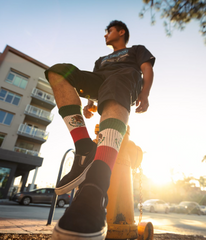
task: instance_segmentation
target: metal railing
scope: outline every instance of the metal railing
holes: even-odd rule
[[[31,105],[27,105],[25,111],[25,113],[35,115],[37,117],[51,121],[53,120],[54,115],[49,112],[37,107],[35,107]]]
[[[18,147],[14,147],[14,151],[17,152],[26,154],[34,156],[39,156],[40,155],[39,152],[35,151],[22,148]]]
[[[51,205],[49,215],[47,220],[47,224],[45,225],[50,225],[53,219],[54,211],[55,205],[56,207],[57,197],[58,197],[54,191],[54,195],[53,196]],[[56,185],[56,187],[59,182],[60,181],[63,169],[63,167],[66,156],[70,151],[74,153],[74,150],[72,149],[70,149],[66,151],[63,157],[60,165],[59,172],[57,178]],[[69,204],[71,204],[71,202],[72,202],[75,191],[75,189],[73,189],[71,193],[70,203]]]
[[[55,101],[54,96],[47,93],[36,88],[35,87],[32,91],[32,96],[38,97],[39,98],[45,101],[50,102],[54,104],[56,104]]]
[[[30,126],[26,124],[20,124],[19,128],[18,129],[17,133],[28,135],[28,136],[46,140],[47,140],[49,133],[43,130],[33,127]]]

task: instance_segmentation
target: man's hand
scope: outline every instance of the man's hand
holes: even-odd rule
[[[88,104],[84,107],[83,112],[84,116],[86,117],[84,118],[91,118],[94,114],[89,110],[94,104],[94,102],[90,100],[88,100]]]
[[[141,113],[146,112],[149,106],[148,95],[147,95],[142,92],[139,94],[137,101],[136,99],[136,105],[137,107],[135,111],[137,113]]]
[[[152,85],[153,79],[153,71],[152,66],[150,62],[146,62],[141,65],[141,70],[143,74],[143,87],[136,101],[136,105],[137,107],[135,111],[137,113],[141,113],[146,112],[149,106],[148,96],[149,96],[150,89]]]

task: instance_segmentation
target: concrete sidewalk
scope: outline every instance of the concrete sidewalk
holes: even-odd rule
[[[53,220],[51,224],[47,226],[47,220],[43,220],[27,219],[19,219],[5,218],[1,218],[0,216],[0,233],[7,234],[52,234],[52,231],[57,221]],[[165,233],[166,231],[155,230],[154,228],[154,233]]]
[[[46,226],[47,222],[46,220],[40,220],[22,219],[15,219],[1,218],[0,216],[0,233],[6,233],[25,234],[51,234],[55,224],[56,224],[57,221],[53,221],[51,224],[51,225]]]
[[[0,235],[5,234],[5,235],[9,234],[9,237],[11,237],[11,234],[14,234],[11,239],[18,239],[20,238],[16,238],[16,235],[20,236],[21,240],[24,239],[50,239],[50,236],[52,233],[53,228],[57,221],[53,221],[51,225],[47,226],[46,227],[47,222],[46,220],[42,220],[20,219],[14,219],[0,218]],[[154,236],[153,240],[163,240],[167,239],[172,240],[206,240],[203,236],[182,235],[185,233],[178,234],[176,233],[169,233],[166,231],[162,231],[154,230]],[[30,237],[26,238],[26,237],[22,238],[24,234]],[[1,238],[0,236],[0,239],[6,239],[8,238]],[[32,237],[34,234],[35,238]]]
[[[47,222],[47,220],[43,220],[23,219],[17,219],[1,218],[1,213],[0,216],[0,233],[6,233],[25,234],[52,234],[52,231],[57,221],[52,221],[51,225],[46,226]],[[0,199],[0,203],[7,203],[10,201],[7,199]]]
[[[58,220],[53,220],[51,224],[51,225],[46,226],[47,222],[47,220],[27,219],[20,219],[6,218],[2,218],[0,212],[0,234],[48,234],[52,234],[53,229],[57,221]],[[179,231],[181,230],[174,232],[169,230],[173,230],[165,227],[160,229],[156,229],[154,225],[154,234],[155,236],[160,235],[164,236],[166,234],[172,234],[176,235],[177,234],[186,235],[190,234],[191,237],[193,234],[191,231],[189,234],[188,230],[186,231]],[[6,203],[10,200],[6,199],[2,200],[0,198],[0,203]],[[201,238],[197,238],[197,236],[193,236],[195,240],[199,239]],[[150,221],[150,219],[146,219],[146,222]],[[206,238],[202,237],[201,239],[206,239]],[[192,237],[190,240],[193,239]],[[138,222],[138,217],[137,220]]]

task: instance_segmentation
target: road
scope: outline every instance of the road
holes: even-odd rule
[[[143,212],[142,222],[150,222],[153,224],[155,233],[163,233],[167,232],[179,234],[192,235],[202,235],[206,237],[206,215],[202,215],[200,216],[191,214],[191,215],[172,213],[167,214],[161,213],[153,213]],[[23,206],[18,204],[14,202],[10,202],[6,203],[0,203],[0,217],[3,218],[31,219],[38,219],[45,220],[45,224],[47,221],[50,209],[50,205],[36,204],[32,204],[28,206]],[[63,214],[66,208],[57,208],[56,207],[53,220],[58,220]],[[135,219],[138,224],[139,218],[139,212],[136,208],[135,212]]]
[[[206,237],[206,215],[197,215],[193,214],[189,215],[185,214],[171,213],[167,214],[163,213],[155,213],[143,212],[142,221],[143,222],[152,222],[154,229],[156,233],[172,233],[188,235],[201,235]],[[135,219],[137,223],[139,220],[139,211],[135,209]]]
[[[10,202],[6,203],[0,203],[0,217],[3,218],[8,218],[27,219],[32,219],[47,220],[50,210],[50,205],[46,204],[31,204],[28,206],[19,205],[18,203],[13,202]],[[66,207],[62,208],[56,207],[54,212],[54,216],[53,218],[54,220],[58,220],[63,214],[66,208],[69,205],[65,205]]]

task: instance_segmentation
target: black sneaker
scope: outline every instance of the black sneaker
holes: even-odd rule
[[[66,209],[64,214],[57,223],[54,228],[51,240],[83,240],[87,239],[92,240],[105,240],[107,232],[106,213],[107,197],[107,193],[105,197],[102,191],[96,184],[83,183],[79,190],[76,194],[70,206]]]
[[[79,154],[75,154],[75,156],[72,168],[70,172],[63,177],[57,185],[55,189],[55,191],[57,195],[61,195],[69,192],[73,189],[80,185],[85,179],[87,171],[88,171],[91,166],[93,162],[96,151],[97,145],[95,142],[94,145],[91,151],[88,155],[84,156],[83,156]]]

